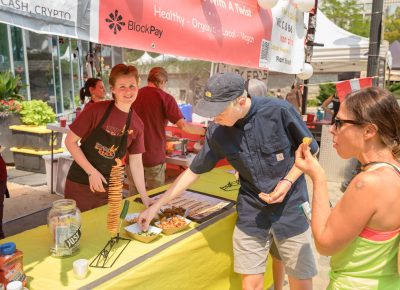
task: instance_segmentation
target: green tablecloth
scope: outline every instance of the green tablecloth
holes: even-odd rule
[[[232,209],[201,225],[192,223],[189,230],[168,236],[163,235],[152,243],[146,244],[132,240],[124,252],[112,268],[103,269],[91,268],[88,276],[82,280],[76,280],[71,269],[73,261],[83,258],[92,260],[106,244],[110,237],[106,229],[107,205],[82,214],[82,229],[81,250],[76,256],[65,258],[54,258],[49,255],[49,235],[47,226],[42,226],[5,239],[1,242],[13,241],[24,254],[24,269],[28,279],[28,285],[29,290],[42,289],[180,289],[241,289],[240,275],[233,273],[232,233],[236,219],[236,211]],[[226,172],[229,167],[220,167],[204,175],[190,188],[195,190],[230,199],[236,201],[237,191],[223,191],[219,187],[224,185],[229,181],[234,181],[234,176]],[[271,263],[267,267],[265,288],[272,286],[272,278]],[[129,212],[138,212],[144,208],[142,204],[131,202]],[[164,190],[169,186],[164,186],[149,192],[153,194]],[[133,200],[136,196],[129,199]]]

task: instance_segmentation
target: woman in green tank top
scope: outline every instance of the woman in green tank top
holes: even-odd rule
[[[333,145],[342,159],[356,158],[362,163],[362,171],[352,181],[341,199],[334,208],[330,209],[326,174],[318,162],[311,154],[307,144],[301,144],[296,153],[296,166],[311,177],[313,184],[312,217],[311,225],[317,250],[323,255],[332,256],[329,289],[348,290],[372,289],[389,290],[400,289],[399,265],[400,213],[400,108],[394,96],[381,88],[368,88],[348,94],[338,112],[330,131],[333,136]]]

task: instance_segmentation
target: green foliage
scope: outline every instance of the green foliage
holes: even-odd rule
[[[22,85],[21,79],[19,76],[15,76],[9,71],[3,71],[5,72],[0,72],[0,100],[4,100],[7,101],[11,99],[16,100],[23,100],[23,96],[19,94],[20,89],[26,85]]]
[[[400,98],[400,82],[396,82],[398,83],[395,83],[389,86],[389,91],[393,93],[397,98]]]
[[[324,0],[320,7],[323,13],[332,21],[337,25],[342,28],[348,31],[361,36],[368,37],[370,30],[370,19],[363,19],[361,8],[357,4],[357,0]]]
[[[132,49],[125,49],[124,52],[125,53],[124,58],[128,63],[138,60],[145,52],[145,51],[138,50]]]
[[[320,91],[319,97],[318,95],[317,98],[321,103],[321,105],[323,101],[324,102],[327,98],[335,93],[336,93],[336,85],[332,83],[328,83],[330,84],[321,84],[319,85]]]
[[[161,53],[153,52],[146,52],[153,58],[155,58],[159,56],[160,54],[161,56]]]
[[[74,97],[74,101],[75,107],[79,107],[82,106],[81,102],[80,97],[79,95],[75,95]]]
[[[394,14],[387,17],[387,18],[384,22],[384,39],[389,41],[390,44],[396,40],[400,40],[400,7],[397,7],[397,8]]]
[[[307,99],[307,107],[316,107],[320,106],[321,102],[320,104],[320,101],[316,98],[312,99]]]
[[[19,94],[20,89],[26,85],[23,85],[19,76],[15,76],[9,71],[0,72],[0,116],[7,116],[13,113],[18,113],[22,107],[19,102],[25,98]]]
[[[33,100],[29,101],[25,101],[21,102],[22,108],[20,112],[21,120],[23,124],[28,125],[43,125],[54,122],[56,115],[51,107],[46,103],[41,100]]]

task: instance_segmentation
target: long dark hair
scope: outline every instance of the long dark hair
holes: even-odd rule
[[[85,102],[85,98],[87,97],[91,97],[91,94],[89,88],[91,88],[91,87],[95,88],[98,82],[102,80],[101,79],[95,78],[89,78],[85,83],[84,88],[83,86],[80,90],[80,96],[81,104],[84,104]]]

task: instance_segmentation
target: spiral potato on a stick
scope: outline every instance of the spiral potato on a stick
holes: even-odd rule
[[[121,210],[122,193],[124,176],[124,169],[123,162],[119,158],[115,158],[116,165],[112,166],[109,182],[108,195],[108,209],[107,224],[107,228],[110,233],[114,235],[118,233],[119,222],[119,218]]]

